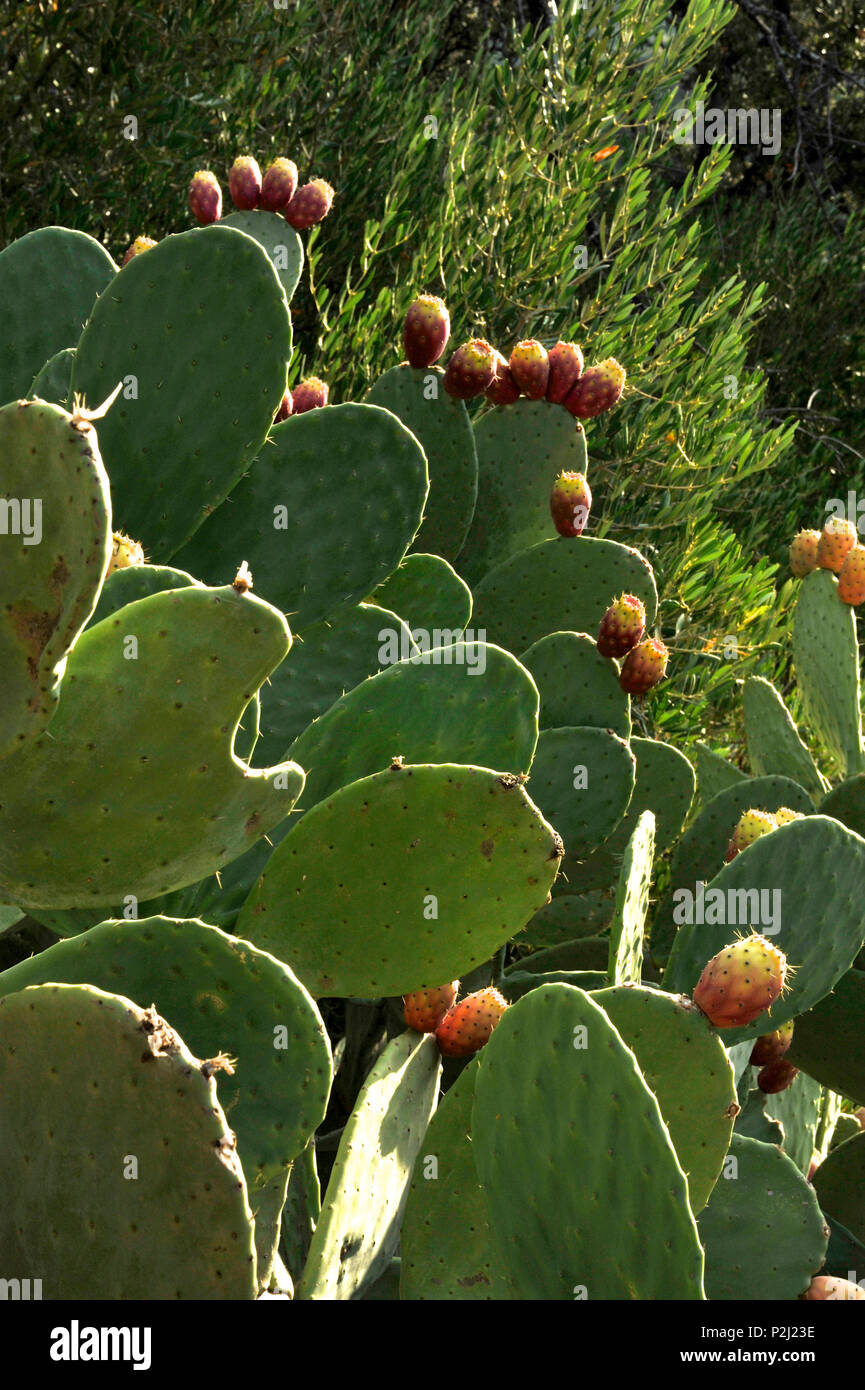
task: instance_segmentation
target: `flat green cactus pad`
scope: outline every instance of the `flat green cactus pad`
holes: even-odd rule
[[[471,1301],[510,1300],[516,1297],[497,1251],[472,1152],[471,1123],[477,1060],[473,1058],[444,1096],[434,1114],[414,1164],[401,1233],[400,1297],[404,1300]]]
[[[697,777],[697,792],[700,802],[704,805],[719,792],[733,785],[747,780],[747,774],[715,752],[705,744],[698,741],[694,746]]]
[[[512,554],[556,535],[550,512],[550,495],[556,478],[562,470],[587,474],[586,434],[581,423],[559,405],[522,398],[511,404],[484,412],[474,425],[478,462],[478,487],[479,503],[459,559],[459,569],[472,583]]]
[[[769,681],[761,677],[749,677],[743,685],[743,713],[750,765],[756,776],[780,775],[787,776],[818,798],[825,794],[829,786],[816,766],[810,752],[800,738],[794,722],[780,694]]]
[[[733,1129],[736,1101],[733,1071],[722,1044],[689,1000],[647,987],[619,986],[594,992],[593,1001],[603,1008],[622,1039],[635,1055],[643,1077],[656,1098],[681,1165],[687,1176],[690,1208],[696,1215],[706,1204],[723,1166]]]
[[[583,858],[609,836],[624,816],[634,790],[636,761],[627,743],[610,731],[594,727],[543,730],[540,734],[530,772],[529,791],[544,814],[562,836],[567,853],[577,859]]]
[[[153,917],[134,921],[107,921],[70,940],[63,941],[0,974],[0,996],[46,982],[90,984],[108,991],[123,988],[130,997],[152,1003],[164,1017],[171,1017],[197,1055],[208,1058],[224,1052],[234,1060],[234,1072],[217,1072],[217,1093],[227,1120],[237,1136],[238,1149],[250,1192],[283,1170],[296,1157],[324,1117],[332,1076],[330,1049],[325,1027],[311,998],[285,965],[250,944],[200,922]]]
[[[457,641],[469,621],[472,609],[472,595],[467,585],[441,556],[422,553],[410,553],[367,601],[399,614],[413,628],[421,629],[424,633],[447,632],[451,636],[435,643],[442,646],[446,640]]]
[[[236,229],[220,225],[169,236],[143,255],[132,257],[98,301],[78,344],[72,376],[72,391],[84,394],[89,408],[100,404],[123,382],[123,389],[99,427],[100,446],[111,480],[115,525],[141,543],[154,563],[168,561],[226,496],[261,449],[283,395],[291,346],[291,325],[284,291],[272,262],[257,241]],[[236,569],[246,557],[229,546],[220,553],[218,564]],[[221,568],[217,583],[230,578]]]
[[[480,1054],[471,1126],[473,1153],[501,1257],[520,1299],[701,1299],[703,1254],[688,1203],[687,1184],[656,1100],[639,1071],[635,1058],[601,1008],[583,991],[564,984],[548,984],[532,991],[508,1009]]]
[[[781,805],[808,815],[814,812],[813,802],[801,786],[785,777],[770,776],[761,778],[743,778],[732,783],[703,804],[698,815],[691,823],[674,852],[671,868],[671,889],[656,909],[652,938],[653,942],[662,937],[671,943],[675,932],[672,892],[683,887],[695,892],[697,882],[711,880],[723,865],[734,828],[743,811],[754,808],[775,812]]]
[[[610,922],[614,909],[614,899],[609,895],[597,891],[584,894],[567,894],[554,898],[539,910],[527,925],[520,937],[521,943],[538,947],[553,947],[581,937],[588,937],[598,934]]]
[[[651,739],[631,737],[630,748],[636,760],[636,779],[633,794],[625,814],[607,841],[597,849],[581,865],[575,865],[571,856],[567,854],[562,870],[577,891],[606,888],[615,885],[620,873],[626,847],[643,812],[650,809],[655,817],[655,855],[661,855],[673,844],[680,833],[692,802],[695,785],[695,775],[689,760],[670,744]]]
[[[70,395],[71,389],[71,377],[75,354],[75,348],[66,348],[54,354],[43,366],[34,378],[27,393],[28,398],[56,403],[67,408],[71,405]]]
[[[432,1036],[406,1032],[389,1041],[364,1084],[342,1136],[296,1297],[308,1300],[342,1300],[361,1296],[388,1266],[397,1245],[402,1214],[412,1170],[436,1104],[441,1071],[438,1049]]]
[[[256,1294],[256,1264],[252,1217],[243,1176],[210,1069],[153,1009],[143,1010],[126,998],[83,985],[45,984],[0,998],[0,1052],[4,1058],[0,1116],[0,1182],[15,1198],[0,1213],[0,1242],[8,1270],[39,1273],[44,1300],[253,1299]]]
[[[862,1030],[865,1017],[865,971],[852,967],[837,980],[831,993],[818,1002],[814,1008],[797,1016],[792,1043],[787,1055],[791,1061],[826,1086],[840,1092],[861,1104],[865,1104],[865,1053],[862,1046]]]
[[[534,643],[520,658],[531,673],[538,687],[541,699],[539,723],[541,729],[580,726],[591,726],[612,731],[627,740],[631,732],[630,700],[620,687],[615,663],[599,654],[595,639],[584,633],[568,632],[553,632]]]
[[[728,1159],[697,1225],[706,1254],[705,1288],[709,1300],[751,1301],[794,1300],[807,1289],[813,1274],[821,1268],[827,1247],[827,1236],[815,1194],[791,1160],[776,1147],[734,1133]]]
[[[803,1174],[807,1175],[817,1148],[817,1135],[825,1116],[825,1123],[831,1128],[840,1110],[840,1098],[825,1092],[819,1082],[800,1070],[786,1090],[766,1096],[765,1114],[780,1125],[783,1134],[782,1148]]]
[[[308,771],[302,805],[306,809],[343,786],[385,768],[396,755],[411,763],[461,763],[523,773],[529,770],[537,739],[538,693],[527,672],[513,656],[499,648],[471,641],[436,649],[391,665],[347,693],[295,740],[285,755]],[[387,644],[383,644],[381,659],[387,657]]]
[[[97,298],[116,275],[118,267],[100,243],[84,233],[61,227],[44,227],[19,238],[0,252],[0,301],[4,306],[4,330],[0,361],[0,404],[24,397],[37,374],[52,356],[76,342]]]
[[[800,690],[815,730],[846,776],[865,772],[865,752],[862,741],[861,720],[859,653],[854,609],[839,600],[837,590],[837,581],[832,571],[817,569],[802,580],[793,618],[792,641],[793,657]]]
[[[626,846],[617,888],[614,912],[610,930],[608,966],[612,985],[639,984],[642,976],[645,923],[648,910],[654,851],[655,819],[653,812],[643,811]]]
[[[0,756],[44,730],[56,711],[64,660],[94,609],[110,551],[111,505],[109,486],[92,425],[56,406],[39,402],[13,403],[0,409],[0,486],[4,533],[0,547],[0,664],[4,696],[0,705]]]
[[[827,795],[819,804],[820,813],[835,818],[859,834],[865,836],[865,773],[847,779]]]
[[[795,969],[784,992],[770,1008],[750,1024],[723,1032],[733,1044],[771,1031],[809,1009],[831,991],[852,964],[865,939],[859,887],[865,874],[865,841],[835,821],[820,815],[783,826],[760,838],[729,863],[707,884],[700,915],[710,920],[697,921],[697,894],[679,900],[680,915],[694,918],[679,925],[664,977],[664,988],[679,992],[691,992],[707,962],[740,934],[765,933]]]
[[[185,572],[171,567],[143,564],[114,571],[105,579],[89,625],[94,626],[105,618],[117,612],[128,604],[150,595],[168,590],[199,585],[199,581]]]
[[[399,565],[418,528],[428,487],[426,458],[415,437],[390,413],[370,405],[346,404],[313,409],[275,426],[249,472],[173,561],[207,583],[221,577],[228,556],[249,562],[257,592],[286,613],[298,632],[337,611],[360,602]]]
[[[622,590],[640,597],[646,608],[648,629],[653,625],[657,608],[657,593],[651,568],[640,552],[612,541],[583,537],[575,539],[557,538],[540,542],[509,557],[473,586],[475,603],[472,623],[487,630],[489,640],[521,653],[552,631],[596,632],[605,611]]]
[[[833,1150],[819,1166],[814,1177],[814,1185],[821,1208],[846,1227],[858,1241],[865,1243],[865,1135],[860,1134],[846,1141]]]
[[[458,977],[487,959],[528,921],[546,897],[557,870],[560,843],[515,777],[481,768],[450,765],[397,766],[348,785],[308,811],[276,849],[238,918],[237,932],[284,960],[314,995],[370,998],[404,993]]]
[[[371,387],[364,398],[366,402],[389,410],[410,430],[420,443],[429,462],[430,488],[420,529],[412,545],[412,550],[431,552],[452,562],[459,552],[471,521],[477,497],[478,469],[474,436],[465,404],[442,390],[443,370],[436,366],[417,370],[406,363],[386,371]]]
[[[259,209],[250,211],[235,211],[220,220],[218,226],[235,228],[256,240],[266,252],[273,263],[285,292],[286,300],[290,303],[300,278],[304,262],[303,240],[281,215]]]
[[[241,854],[287,816],[303,785],[303,772],[293,764],[252,772],[232,754],[234,734],[246,704],[291,644],[284,617],[250,594],[224,589],[189,587],[156,594],[133,603],[82,634],[69,657],[61,701],[50,729],[2,761],[2,780],[7,793],[0,808],[0,895],[29,907],[63,908],[119,904],[131,893],[142,901],[193,883]]]
[[[416,651],[408,626],[394,613],[367,603],[343,610],[308,627],[301,638],[295,641],[290,654],[271,675],[262,692],[261,736],[256,746],[256,764],[263,765],[280,760],[289,745],[343,696],[380,670],[379,660],[383,644],[391,633],[408,653]]]

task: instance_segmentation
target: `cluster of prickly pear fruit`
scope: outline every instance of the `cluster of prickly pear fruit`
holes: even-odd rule
[[[837,575],[837,596],[844,603],[858,608],[865,600],[865,546],[860,545],[857,525],[838,516],[830,516],[821,531],[805,530],[797,533],[790,546],[790,568],[796,578],[803,578],[817,569],[826,569]]]
[[[411,992],[403,1000],[405,1022],[415,1031],[434,1034],[439,1050],[444,1057],[469,1057],[486,1044],[507,1008],[507,1002],[497,988],[488,987],[469,994],[457,1003],[459,980],[444,986]]]
[[[276,158],[262,175],[258,162],[251,156],[238,156],[230,168],[228,180],[231,201],[239,211],[261,210],[281,214],[291,226],[298,230],[308,229],[320,223],[331,211],[335,190],[323,179],[315,178],[299,186],[297,165],[285,157]],[[210,170],[200,170],[193,175],[188,192],[188,208],[199,225],[209,225],[221,220],[223,208],[222,187],[216,175]]]

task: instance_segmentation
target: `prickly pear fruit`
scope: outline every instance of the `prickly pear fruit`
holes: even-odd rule
[[[776,822],[778,827],[785,825],[797,820],[806,818],[803,813],[795,811],[787,807],[781,807],[774,813]]]
[[[764,1065],[758,1073],[757,1082],[758,1088],[765,1094],[775,1094],[788,1089],[792,1082],[798,1074],[799,1069],[782,1057]]]
[[[807,1301],[826,1301],[859,1300],[865,1299],[865,1292],[857,1283],[838,1277],[823,1275],[817,1275],[812,1278],[810,1285],[801,1298]]]
[[[736,825],[727,852],[726,859],[729,863],[741,852],[762,836],[778,828],[777,818],[774,814],[751,808],[742,813]]]
[[[297,190],[283,212],[286,221],[297,230],[303,230],[318,224],[327,216],[331,209],[335,195],[332,186],[322,179],[314,179]]]
[[[754,933],[727,946],[707,963],[692,996],[695,1004],[717,1028],[745,1026],[769,1009],[784,989],[788,970],[786,957],[764,937]]]
[[[407,311],[403,332],[403,341],[406,358],[410,366],[421,369],[432,365],[442,356],[450,335],[450,318],[446,305],[440,297],[423,293],[415,299]]]
[[[494,357],[495,375],[491,384],[484,393],[485,398],[494,405],[501,406],[511,404],[520,397],[520,389],[513,377],[507,360],[497,349],[493,349]]]
[[[772,1032],[764,1035],[756,1039],[748,1063],[753,1066],[764,1067],[783,1058],[791,1045],[795,1022],[791,1019]]]
[[[569,392],[582,375],[584,367],[583,353],[577,344],[558,341],[548,354],[549,370],[546,398],[549,402],[561,404]]]
[[[640,696],[660,682],[666,673],[669,654],[668,649],[659,639],[649,638],[638,643],[626,654],[619,676],[619,682],[622,689],[630,695]]]
[[[207,225],[220,220],[222,213],[222,192],[220,183],[212,171],[199,171],[192,177],[188,193],[188,202],[189,208],[196,220],[202,225]]]
[[[262,180],[259,202],[260,209],[273,212],[282,212],[291,201],[297,189],[298,181],[298,173],[296,164],[287,158],[279,157],[268,166]]]
[[[550,511],[558,534],[570,538],[580,536],[587,523],[592,502],[592,495],[587,480],[583,474],[575,472],[565,471],[558,475],[553,485],[550,498]]]
[[[145,252],[158,244],[154,239],[144,236],[138,236],[126,251],[123,258],[121,268],[136,256]]]
[[[489,987],[469,995],[446,1012],[434,1032],[441,1053],[446,1056],[462,1057],[470,1055],[480,1049],[489,1039],[507,1007],[507,1001],[496,988]]]
[[[304,380],[296,386],[292,394],[293,402],[292,414],[296,415],[307,412],[312,409],[324,407],[328,404],[329,388],[327,384],[320,379],[313,377]]]
[[[144,564],[145,560],[142,545],[122,532],[113,532],[112,541],[112,551],[106,571],[106,577],[120,569]]]
[[[856,607],[865,602],[865,547],[857,544],[847,555],[840,569],[837,589],[839,600]]]
[[[593,418],[610,409],[621,398],[626,378],[626,371],[613,357],[587,369],[570,390],[562,403],[570,413],[581,419]]]
[[[797,577],[803,577],[814,570],[817,566],[817,549],[820,538],[820,532],[815,530],[803,530],[796,534],[790,546],[789,557],[791,572]]]
[[[858,534],[855,524],[833,515],[825,524],[817,546],[817,566],[839,573],[848,555],[857,544]]]
[[[512,351],[509,362],[511,374],[520,391],[531,399],[542,399],[546,394],[549,376],[549,363],[547,351],[538,340],[522,340]]]
[[[448,362],[443,382],[444,389],[451,395],[459,399],[468,400],[485,393],[495,378],[495,350],[486,340],[474,338],[468,341],[454,352]]]
[[[292,393],[287,387],[285,393],[274,417],[274,423],[280,423],[290,417],[294,412],[294,403]]]
[[[405,1023],[415,1031],[434,1033],[444,1016],[455,1003],[459,987],[459,979],[437,988],[416,990],[403,997]]]
[[[597,648],[600,654],[606,657],[621,658],[636,645],[644,635],[646,614],[644,605],[638,597],[623,593],[607,610],[602,618],[597,637]]]
[[[236,158],[229,172],[229,193],[236,208],[247,211],[255,209],[259,203],[262,184],[262,175],[257,161],[249,155]]]

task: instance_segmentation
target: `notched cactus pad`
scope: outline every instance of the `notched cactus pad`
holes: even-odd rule
[[[195,882],[237,857],[286,817],[303,785],[303,772],[292,763],[253,771],[231,751],[243,708],[291,645],[283,615],[251,595],[228,588],[190,587],[158,593],[131,604],[83,633],[68,661],[61,700],[50,729],[0,763],[0,896],[27,906],[57,908],[119,903],[130,893],[143,901]]]

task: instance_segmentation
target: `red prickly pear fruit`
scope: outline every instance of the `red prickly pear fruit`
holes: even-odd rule
[[[442,1019],[455,1003],[459,987],[459,979],[433,989],[421,989],[411,992],[403,997],[405,1021],[409,1028],[422,1033],[434,1033]]]
[[[298,186],[298,173],[296,164],[287,158],[279,157],[269,165],[262,179],[259,201],[259,208],[276,213],[283,212],[293,198]]]
[[[446,1012],[434,1032],[441,1052],[444,1056],[462,1057],[471,1055],[485,1045],[507,1008],[507,1001],[496,988],[489,987],[469,995]]]
[[[320,379],[313,377],[305,380],[296,386],[292,394],[293,404],[292,414],[297,415],[313,409],[324,407],[328,404],[329,392],[329,386]]]
[[[222,213],[222,190],[219,181],[211,171],[197,171],[191,181],[188,193],[188,204],[193,216],[202,225],[207,225],[220,220]]]
[[[112,551],[106,572],[106,577],[120,569],[141,565],[145,563],[144,551],[140,543],[134,540],[121,531],[113,532],[112,541]]]
[[[758,1088],[765,1094],[775,1094],[787,1090],[799,1072],[798,1068],[788,1061],[784,1056],[763,1066],[758,1074],[757,1081]]]
[[[450,334],[450,316],[444,301],[439,297],[423,293],[415,299],[407,311],[403,332],[404,351],[409,365],[421,369],[431,366],[440,358],[446,347]]]
[[[749,1064],[753,1066],[765,1067],[782,1059],[788,1050],[792,1041],[795,1022],[791,1019],[772,1032],[757,1038],[750,1055]]]
[[[519,399],[520,389],[513,377],[507,360],[497,349],[493,349],[495,368],[495,375],[491,384],[484,393],[485,398],[491,403],[498,406],[508,405]]]
[[[584,361],[581,349],[577,344],[558,341],[548,354],[549,370],[546,398],[551,403],[562,404],[565,398],[582,375],[584,367]]]
[[[693,993],[693,1001],[714,1026],[721,1028],[746,1026],[764,1013],[774,1003],[785,987],[788,970],[786,957],[764,937],[753,934],[728,945],[707,963]]]
[[[817,566],[817,550],[820,539],[820,532],[815,530],[802,530],[795,536],[790,546],[789,557],[790,568],[794,576],[801,578],[814,570]]]
[[[236,158],[229,172],[229,190],[232,201],[237,209],[247,211],[255,209],[259,203],[262,184],[261,170],[256,160],[249,155]]]
[[[493,382],[495,375],[495,350],[485,339],[471,339],[456,350],[449,360],[443,381],[444,390],[458,399],[467,400],[484,394]]]
[[[621,658],[637,644],[644,635],[646,614],[644,605],[638,597],[623,593],[608,609],[602,618],[597,637],[597,648],[600,654],[606,657]]]
[[[826,1275],[816,1275],[812,1279],[808,1289],[800,1296],[803,1301],[833,1301],[860,1300],[865,1299],[865,1292],[857,1283],[838,1277]]]
[[[294,404],[292,392],[287,387],[274,418],[274,423],[280,423],[289,418],[294,412]]]
[[[610,409],[621,398],[626,378],[626,371],[614,358],[610,358],[587,369],[570,390],[562,403],[569,412],[581,419],[593,418]]]
[[[633,696],[641,696],[660,682],[666,673],[669,655],[668,649],[659,639],[649,638],[637,643],[625,656],[619,676],[619,684],[626,693]]]
[[[741,852],[764,835],[778,828],[778,824],[775,814],[751,808],[742,813],[735,827],[726,855],[726,861],[730,862]]]
[[[566,471],[559,474],[554,483],[550,498],[550,510],[557,532],[562,536],[571,538],[580,536],[587,523],[592,502],[592,495],[586,477],[580,473]]]
[[[847,555],[839,572],[837,593],[840,601],[853,606],[858,606],[865,602],[865,547],[857,544]]]
[[[157,245],[157,243],[154,239],[144,236],[139,236],[130,246],[125,253],[122,262],[121,268],[126,266],[130,260]]]
[[[803,813],[794,811],[787,807],[780,807],[775,814],[775,819],[778,827],[785,825],[797,820],[806,819]]]
[[[283,212],[285,219],[297,230],[307,229],[321,222],[330,212],[335,194],[332,186],[322,179],[314,179],[297,190]]]
[[[541,399],[545,397],[549,379],[549,360],[547,351],[538,340],[522,340],[512,351],[509,362],[510,372],[518,388],[530,399]]]
[[[816,559],[818,567],[831,570],[836,573],[840,572],[847,557],[857,544],[858,536],[856,525],[837,516],[829,518],[825,524],[818,543]]]

